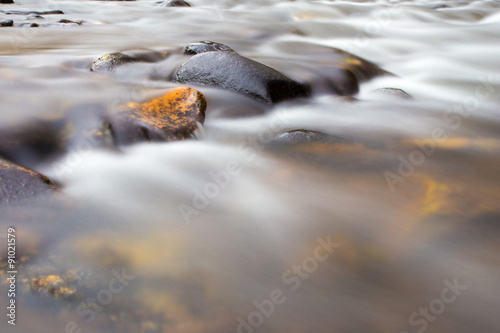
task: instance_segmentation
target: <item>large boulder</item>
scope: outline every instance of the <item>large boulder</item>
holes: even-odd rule
[[[306,97],[310,95],[310,89],[308,85],[296,81],[270,67],[232,52],[204,52],[194,56],[181,65],[174,75],[174,81],[184,84],[190,83],[222,88],[238,92],[271,103],[275,103],[299,97]]]

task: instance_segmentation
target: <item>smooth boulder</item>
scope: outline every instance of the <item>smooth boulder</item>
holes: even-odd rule
[[[306,97],[310,95],[310,88],[307,84],[300,83],[265,65],[232,52],[222,52],[207,52],[198,54],[192,57],[180,66],[174,75],[174,81],[183,84],[197,84],[221,88],[238,92],[264,101],[270,103],[276,103],[299,97]]]

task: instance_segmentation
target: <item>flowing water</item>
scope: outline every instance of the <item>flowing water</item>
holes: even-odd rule
[[[61,9],[65,15],[46,15],[38,28],[0,28],[0,127],[12,129],[36,118],[55,118],[81,103],[100,103],[108,108],[161,93],[176,85],[165,80],[185,58],[175,55],[156,65],[143,64],[108,75],[88,71],[93,61],[106,53],[134,49],[173,50],[203,39],[221,42],[246,56],[304,81],[316,77],[318,69],[333,65],[332,47],[345,50],[370,61],[391,73],[362,84],[355,101],[319,92],[307,100],[290,101],[270,107],[240,95],[211,88],[199,88],[208,100],[206,122],[193,141],[139,144],[118,150],[74,148],[54,162],[31,165],[63,187],[57,199],[40,200],[28,206],[1,207],[0,235],[5,264],[7,226],[16,228],[18,265],[15,327],[7,323],[8,284],[4,273],[0,290],[0,331],[29,333],[82,332],[329,332],[497,332],[500,325],[499,195],[500,175],[500,75],[500,3],[496,1],[361,1],[191,0],[192,8],[165,8],[152,2],[20,1],[0,9]],[[286,131],[301,128],[323,132],[334,138],[333,143],[277,144],[270,139]],[[374,92],[380,88],[401,88],[414,98]],[[54,24],[61,18],[85,21],[81,24]],[[2,15],[23,23],[26,16]]]

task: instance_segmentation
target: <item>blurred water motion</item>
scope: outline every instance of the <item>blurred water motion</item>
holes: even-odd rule
[[[1,128],[20,126],[29,118],[54,118],[81,103],[98,103],[108,107],[174,86],[170,82],[145,80],[142,72],[117,72],[114,76],[88,72],[91,62],[106,53],[134,49],[174,49],[202,39],[225,43],[239,53],[299,78],[328,63],[331,46],[356,54],[395,74],[364,83],[354,101],[323,94],[301,103],[288,102],[269,109],[243,96],[214,89],[203,89],[208,101],[205,126],[195,141],[135,145],[120,152],[98,149],[84,153],[72,151],[58,161],[69,167],[60,170],[49,163],[36,168],[62,185],[65,196],[24,206],[0,208],[0,235],[3,248],[8,225],[18,229],[17,326],[7,325],[6,247],[2,249],[0,299],[0,332],[205,332],[498,332],[500,299],[499,222],[500,214],[499,57],[500,5],[494,1],[349,2],[335,1],[190,1],[192,8],[172,9],[154,6],[152,1],[118,2],[59,1],[41,2],[19,0],[20,7],[64,10],[66,19],[86,21],[82,27],[1,30],[0,35]],[[270,140],[274,135],[299,128],[323,132],[333,140],[306,144],[280,144]],[[375,89],[388,87],[404,89],[413,99],[375,93]],[[159,76],[176,69],[171,64],[159,69]]]

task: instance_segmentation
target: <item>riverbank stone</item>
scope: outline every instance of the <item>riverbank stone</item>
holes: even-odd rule
[[[222,52],[206,52],[195,55],[181,65],[174,75],[174,81],[183,84],[196,84],[221,88],[242,93],[269,103],[276,103],[295,98],[302,97],[306,97],[310,95],[310,87],[306,84],[298,82],[272,68],[260,63],[232,52]]]

